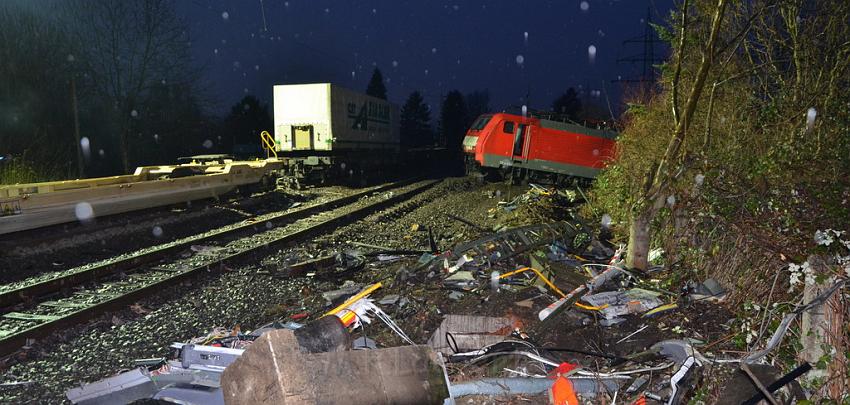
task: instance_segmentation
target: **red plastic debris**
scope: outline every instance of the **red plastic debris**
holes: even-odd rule
[[[302,313],[297,313],[290,316],[291,319],[294,320],[300,320],[308,317],[311,314],[308,312],[300,312]]]
[[[565,362],[563,362],[556,368],[550,372],[550,378],[555,379],[560,376],[564,376],[565,377],[574,373],[574,372],[581,367],[579,365]]]

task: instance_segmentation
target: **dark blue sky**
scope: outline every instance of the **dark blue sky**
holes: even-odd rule
[[[272,84],[330,81],[363,92],[375,65],[384,72],[390,100],[400,104],[412,90],[420,90],[435,110],[439,104],[440,96],[455,88],[467,93],[477,89],[489,89],[494,110],[521,103],[528,91],[531,108],[548,108],[554,98],[570,87],[580,87],[597,96],[600,104],[604,105],[606,89],[613,103],[618,102],[621,84],[611,83],[614,79],[638,77],[641,64],[617,63],[616,59],[643,53],[641,44],[622,45],[623,40],[642,36],[647,8],[656,22],[668,15],[673,0],[558,0],[548,1],[486,0],[441,2],[426,0],[193,0],[178,2],[179,10],[191,27],[193,52],[197,62],[207,65],[207,77],[222,112],[248,93],[270,102]],[[595,48],[595,60],[590,57]]]

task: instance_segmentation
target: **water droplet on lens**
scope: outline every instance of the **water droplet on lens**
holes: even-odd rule
[[[94,211],[92,206],[87,202],[80,202],[75,205],[75,215],[77,219],[81,222],[87,222],[94,218]]]

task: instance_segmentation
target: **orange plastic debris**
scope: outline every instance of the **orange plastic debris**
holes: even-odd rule
[[[567,378],[559,375],[549,390],[550,405],[579,405],[578,399],[575,393],[572,382]]]
[[[342,315],[338,315],[343,325],[346,327],[350,326],[356,320],[357,316],[355,312],[354,311],[346,310],[346,312]]]
[[[644,395],[640,395],[635,401],[633,401],[631,405],[646,405],[646,399]]]

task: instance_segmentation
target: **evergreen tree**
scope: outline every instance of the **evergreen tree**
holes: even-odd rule
[[[199,154],[212,153],[202,146],[207,138],[219,145],[218,139],[200,130],[199,125],[205,118],[196,94],[184,83],[158,83],[151,88],[144,104],[150,106],[142,112],[134,127],[140,135],[128,139],[129,145],[134,151],[133,158],[144,164],[170,164],[177,161],[179,157]]]
[[[420,146],[433,144],[433,134],[430,122],[431,120],[430,109],[424,102],[424,100],[419,92],[413,91],[408,98],[401,110],[400,115],[400,130],[403,144],[411,146]]]
[[[375,68],[372,76],[369,82],[366,90],[366,94],[379,98],[386,100],[387,98],[387,90],[384,84],[384,80],[382,75],[379,69]]]
[[[440,129],[441,139],[450,150],[455,150],[460,151],[463,138],[468,127],[468,115],[467,106],[463,96],[458,90],[452,90],[447,95],[442,104],[440,120]]]
[[[564,115],[571,120],[577,121],[581,118],[579,116],[582,110],[582,106],[575,89],[571,87],[553,102],[552,109],[556,113]]]
[[[260,141],[259,134],[264,130],[273,131],[273,123],[268,104],[263,104],[255,97],[251,95],[247,95],[231,108],[231,112],[225,120],[225,125],[227,129],[228,133],[226,137],[231,139],[222,139],[224,150],[232,150],[232,145],[260,145]]]
[[[468,112],[468,125],[471,125],[480,115],[492,112],[489,104],[490,98],[488,90],[476,90],[466,95],[466,101]]]

